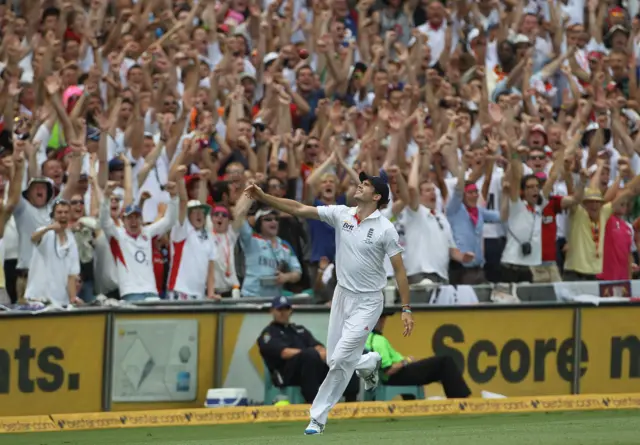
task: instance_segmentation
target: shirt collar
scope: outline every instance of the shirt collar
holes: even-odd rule
[[[446,20],[445,22],[444,18],[438,26],[431,25],[433,24],[429,21],[427,22],[428,24],[428,29],[432,31],[435,31],[446,30]]]
[[[366,218],[364,219],[371,219],[380,217],[381,215],[380,211],[376,209],[373,213]],[[352,207],[349,209],[349,213],[350,215],[355,217],[355,216],[357,212],[357,207]]]

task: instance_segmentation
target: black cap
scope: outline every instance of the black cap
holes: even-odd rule
[[[366,72],[367,68],[367,66],[365,63],[361,62],[356,62],[354,65],[354,71],[359,71]]]
[[[110,160],[108,164],[108,168],[109,172],[117,171],[121,171],[124,170],[124,163],[121,159],[117,158],[114,158]]]
[[[371,176],[367,175],[364,171],[360,172],[359,177],[360,181],[363,182],[367,180],[373,185],[375,192],[382,196],[377,206],[386,205],[389,201],[389,188],[387,179],[385,174],[381,169],[381,176]]]

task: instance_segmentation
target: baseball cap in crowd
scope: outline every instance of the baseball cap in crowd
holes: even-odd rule
[[[593,50],[589,52],[587,58],[590,61],[597,61],[601,60],[604,56],[605,55],[601,52],[596,50]]]
[[[350,80],[353,77],[355,73],[359,73],[360,75],[364,75],[364,72],[365,74],[367,70],[367,66],[365,63],[361,62],[357,62],[350,68],[349,77]]]
[[[119,171],[124,170],[124,163],[121,159],[117,158],[112,158],[109,162],[108,166],[109,172],[115,171]]]
[[[583,133],[582,139],[581,140],[581,144],[585,147],[589,145],[592,135],[600,128],[598,122],[591,122],[586,128]],[[607,145],[610,141],[612,136],[611,129],[605,127],[604,132],[604,145]]]
[[[611,27],[607,34],[606,33],[605,39],[612,37],[615,32],[622,32],[627,35],[631,34],[630,33],[628,29],[625,26],[621,25],[616,25],[612,27]]]
[[[110,172],[117,171],[123,171],[125,166],[123,161],[119,158],[114,158],[109,161],[108,167]],[[135,162],[131,161],[130,160],[131,167],[135,166]]]
[[[264,121],[259,117],[257,117],[253,122],[252,124],[255,129],[259,131],[264,131],[266,126],[265,125]]]
[[[218,214],[221,214],[227,216],[225,217],[229,217],[231,216],[228,209],[224,206],[216,205],[215,204],[209,195],[207,202],[209,205],[213,205],[212,212],[215,217],[217,213]]]
[[[204,210],[205,214],[208,214],[210,212],[211,208],[208,204],[202,203],[201,201],[197,200],[189,200],[187,204],[187,210],[197,209],[201,209]]]
[[[252,74],[248,72],[244,72],[240,74],[240,82],[241,82],[246,79],[248,79],[254,82],[255,83],[257,83],[257,79],[256,79],[255,75]]]
[[[263,64],[266,66],[279,58],[278,53],[274,52],[269,52],[271,53],[266,54],[263,59]]]
[[[545,181],[547,180],[547,176],[546,173],[541,171],[534,174],[535,177],[539,179],[539,180],[544,182]]]
[[[124,215],[125,217],[129,216],[133,214],[138,214],[142,215],[142,210],[139,206],[132,204],[131,204],[126,207],[124,211]]]
[[[510,38],[511,42],[515,45],[524,44],[529,44],[531,43],[530,38],[523,34],[516,34],[511,40]]]
[[[99,141],[100,139],[101,132],[100,132],[99,128],[89,125],[88,125],[86,129],[86,139],[88,140],[95,141]]]
[[[199,173],[193,173],[195,174],[185,175],[184,177],[185,185],[187,189],[189,189],[196,185],[196,181],[200,180],[201,178]]]
[[[269,208],[265,208],[267,209],[261,209],[256,212],[255,217],[256,221],[261,218],[272,214],[277,214],[277,212],[275,209]]]
[[[62,99],[63,105],[66,110],[69,106],[71,102],[72,105],[79,97],[83,95],[84,91],[81,87],[76,85],[72,85],[67,88],[63,93]]]
[[[367,180],[371,183],[374,188],[375,192],[382,196],[379,202],[379,206],[389,203],[389,190],[388,181],[385,173],[381,170],[381,176],[371,176],[367,175],[364,171],[360,172],[359,177],[360,181],[363,182]]]
[[[545,138],[545,142],[546,142],[547,134],[545,127],[541,124],[536,124],[531,128],[530,132],[532,133],[537,132],[542,134]]]
[[[289,299],[285,296],[278,296],[280,297],[275,297],[272,301],[272,306],[271,304],[272,309],[276,309],[291,308],[291,303]]]

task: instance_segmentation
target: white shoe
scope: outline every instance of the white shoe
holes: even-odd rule
[[[305,430],[304,433],[306,435],[319,435],[323,433],[324,429],[324,425],[319,423],[315,419],[311,419],[309,424]]]
[[[376,352],[372,352],[369,354],[375,354],[376,362],[376,366],[372,372],[366,374],[360,371],[356,371],[357,375],[364,380],[365,391],[372,391],[376,389],[379,384],[379,373],[381,362],[381,356]]]

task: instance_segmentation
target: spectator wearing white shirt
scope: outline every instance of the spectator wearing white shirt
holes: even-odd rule
[[[400,199],[408,205],[404,208],[405,219],[406,254],[405,259],[408,279],[411,284],[418,283],[427,278],[435,283],[447,283],[449,278],[448,273],[450,261],[465,263],[472,261],[476,256],[471,252],[461,253],[454,241],[452,231],[446,215],[436,210],[437,197],[435,184],[428,180],[420,182],[420,171],[430,171],[431,154],[427,148],[424,136],[418,134],[417,139],[421,147],[419,154],[414,158],[408,180],[408,188],[399,187]]]
[[[143,226],[142,211],[140,207],[133,205],[128,205],[124,212],[124,227],[117,227],[111,216],[109,198],[117,184],[110,180],[104,192],[104,197],[100,210],[100,223],[108,240],[117,269],[119,291],[122,299],[129,301],[139,301],[151,297],[159,297],[153,267],[152,244],[153,238],[165,234],[178,221],[178,201],[176,184],[172,182],[166,184],[166,189],[172,197],[165,214],[159,221],[147,226]]]
[[[501,211],[502,218],[506,221],[507,241],[502,257],[502,268],[501,279],[505,282],[533,282],[531,267],[542,265],[542,211],[547,203],[547,199],[551,184],[543,191],[540,184],[540,180],[533,174],[524,176],[519,181],[521,165],[518,160],[518,164],[512,163],[512,170],[519,170],[511,173],[510,179],[519,183],[512,185],[507,183],[510,199],[503,200]]]
[[[35,247],[29,266],[30,273],[28,277],[25,295],[26,301],[48,301],[55,305],[63,306],[80,302],[77,296],[76,279],[80,271],[80,265],[77,246],[74,235],[68,226],[70,215],[70,203],[61,199],[54,203],[51,214],[54,222],[35,231],[31,236],[30,240]]]
[[[206,219],[211,209],[210,206],[197,200],[187,200],[187,195],[183,181],[181,181],[181,193],[178,221],[171,230],[171,266],[167,288],[171,300],[202,300],[206,295],[206,299],[221,299],[220,295],[215,293],[215,270],[216,248],[213,237],[206,229]]]
[[[9,194],[8,205],[12,207],[18,235],[18,261],[16,269],[17,278],[16,287],[17,299],[21,298],[24,294],[26,287],[29,266],[33,250],[33,245],[31,241],[31,236],[36,229],[48,225],[50,221],[51,203],[54,193],[54,187],[52,181],[48,178],[40,177],[30,179],[27,188],[22,194],[22,186],[25,167],[23,149],[16,146],[17,150],[14,154],[15,173],[11,181]],[[24,141],[19,141],[22,145]]]
[[[416,29],[422,33],[428,36],[427,44],[429,45],[431,58],[430,64],[431,68],[440,62],[441,67],[446,65],[445,60],[448,60],[448,56],[452,49],[456,48],[458,41],[457,32],[453,29],[454,23],[451,17],[449,17],[442,0],[427,0],[427,5],[426,12],[428,17],[427,21]],[[441,58],[444,52],[446,57]]]

